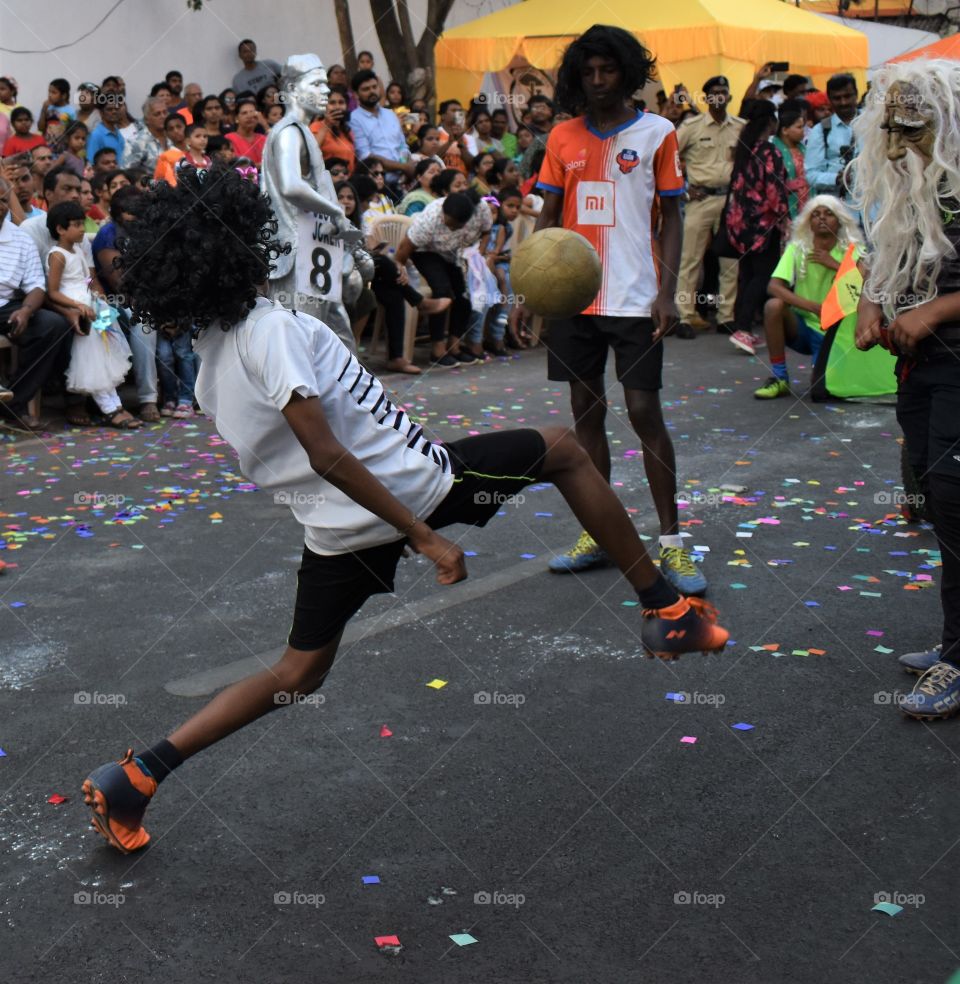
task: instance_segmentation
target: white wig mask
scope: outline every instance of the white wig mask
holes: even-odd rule
[[[882,306],[888,318],[934,298],[943,260],[956,254],[944,230],[945,219],[960,209],[960,62],[941,60],[919,60],[885,67],[876,77],[863,112],[854,123],[858,154],[845,175],[851,181],[854,205],[861,211],[870,249],[869,276],[865,289],[866,297]],[[887,158],[886,96],[894,82],[904,95],[903,108],[896,111],[893,122],[906,128],[931,127],[934,132],[932,161],[928,164],[911,149],[901,159],[892,161]]]

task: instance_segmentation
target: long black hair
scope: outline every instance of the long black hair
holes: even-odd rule
[[[749,101],[742,109],[747,122],[740,132],[734,158],[733,172],[738,173],[742,171],[750,157],[754,154],[756,147],[764,133],[771,131],[771,123],[776,129],[777,119],[777,109],[771,101],[763,99]]]
[[[625,99],[647,84],[655,65],[655,58],[632,34],[621,28],[608,25],[595,24],[569,45],[564,53],[557,77],[555,100],[562,108],[574,115],[582,113],[586,108],[586,97],[582,83],[582,74],[587,61],[596,56],[610,59],[618,65],[622,78],[622,94]]]
[[[216,165],[205,171],[186,167],[179,174],[175,188],[164,182],[136,199],[135,220],[124,229],[125,236],[118,242],[121,283],[137,320],[156,326],[171,323],[204,328],[219,320],[225,329],[243,319],[254,306],[258,286],[266,281],[275,258],[291,248],[276,239],[278,225],[267,196],[230,166]]]

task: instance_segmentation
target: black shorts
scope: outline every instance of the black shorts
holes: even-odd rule
[[[546,446],[542,435],[534,429],[516,429],[467,438],[445,445],[453,466],[454,485],[426,521],[433,530],[457,523],[483,526],[508,502],[524,488],[538,481],[543,468]],[[345,554],[317,555],[305,547],[300,568],[293,623],[287,642],[292,648],[309,651],[318,649],[339,635],[349,620],[372,594],[393,592],[396,567],[406,543],[406,539]]]
[[[627,388],[650,391],[662,389],[663,341],[653,342],[654,326],[651,318],[581,315],[568,319],[550,321],[546,341],[548,349],[548,379],[554,381],[588,381],[604,377],[608,347],[614,350],[617,379]]]

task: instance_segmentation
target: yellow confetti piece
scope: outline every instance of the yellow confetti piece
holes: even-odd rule
[[[438,690],[447,685],[447,681],[439,679],[434,679],[426,684],[426,686]]]

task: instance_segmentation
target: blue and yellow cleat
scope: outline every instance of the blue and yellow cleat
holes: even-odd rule
[[[686,596],[703,594],[707,588],[707,580],[695,564],[689,551],[683,548],[673,547],[660,547],[660,570],[665,579],[676,588],[678,592]]]
[[[901,700],[899,704],[900,709],[905,715],[920,720],[931,720],[949,717],[960,711],[960,666],[941,661],[935,663],[917,682],[912,692]]]
[[[922,675],[940,660],[942,645],[939,644],[932,649],[924,652],[915,652],[904,654],[898,658],[899,665],[906,671],[918,675]]]
[[[584,531],[579,537],[575,546],[566,553],[553,557],[548,564],[549,570],[555,573],[577,573],[608,564],[609,559],[606,553],[596,542],[588,532]]]

